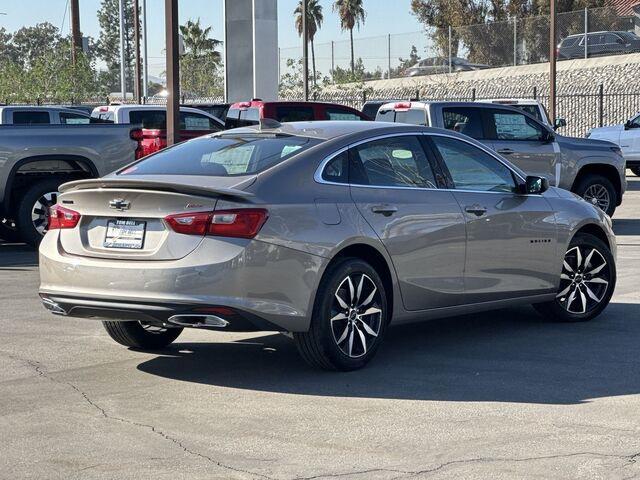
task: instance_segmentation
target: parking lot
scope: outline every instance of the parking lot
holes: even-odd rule
[[[288,338],[278,334],[233,334],[188,330],[167,350],[157,354],[128,350],[112,342],[97,321],[53,317],[42,308],[37,295],[38,273],[37,255],[24,246],[0,243],[0,298],[3,304],[0,382],[0,478],[302,479],[483,478],[640,478],[640,362],[637,355],[640,338],[640,293],[637,273],[640,267],[640,178],[629,176],[629,191],[614,220],[618,241],[618,286],[611,305],[598,319],[586,324],[557,324],[546,321],[527,307],[393,328],[375,360],[364,370],[345,374],[320,372],[305,366]]]

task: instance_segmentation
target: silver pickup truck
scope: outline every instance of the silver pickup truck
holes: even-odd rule
[[[135,160],[138,143],[135,139],[136,125],[0,125],[0,238],[7,240],[21,240],[34,245],[38,244],[48,225],[48,207],[57,201],[58,186],[70,180],[99,177]]]
[[[619,146],[607,141],[561,136],[548,126],[522,110],[507,105],[473,102],[394,102],[381,106],[375,120],[382,121],[417,124],[453,130],[474,138],[503,156],[529,174],[548,178],[552,185],[571,191],[600,208],[611,216],[621,202],[626,188],[625,161]]]

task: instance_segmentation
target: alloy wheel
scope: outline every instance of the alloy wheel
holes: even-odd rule
[[[600,208],[602,210],[606,212],[608,211],[611,201],[609,193],[606,187],[600,184],[591,184],[585,191],[583,195],[584,200],[585,200]]]
[[[49,208],[57,203],[59,192],[49,192],[42,195],[35,203],[32,209],[31,216],[34,228],[39,234],[43,235],[48,231],[49,217]]]
[[[561,277],[560,290],[555,299],[568,313],[580,315],[588,313],[597,308],[605,297],[610,284],[610,270],[607,262],[604,257],[597,249],[590,246],[586,247],[575,246],[567,251],[565,255]]]
[[[352,358],[361,357],[367,353],[378,337],[384,316],[380,292],[371,278],[363,273],[354,273],[343,279],[336,290],[332,304],[330,321],[334,340],[342,353]]]

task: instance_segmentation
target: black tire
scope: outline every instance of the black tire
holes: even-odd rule
[[[638,166],[634,167],[631,167],[629,168],[635,176],[640,176],[640,167],[636,167]]]
[[[19,234],[22,240],[31,245],[37,247],[43,238],[44,233],[41,233],[32,219],[32,213],[36,204],[43,196],[52,192],[57,192],[60,185],[69,179],[58,177],[54,178],[44,179],[39,181],[26,190],[18,202],[16,223]],[[55,197],[52,202],[43,202],[44,208],[40,209],[44,218],[39,219],[39,221],[48,221],[48,211],[45,210],[55,202]],[[43,225],[41,222],[37,226]]]
[[[364,367],[375,355],[384,337],[390,317],[385,287],[379,275],[368,263],[356,258],[346,258],[329,267],[324,275],[316,295],[310,328],[308,332],[292,334],[299,352],[305,361],[312,366],[328,370],[350,371]],[[343,307],[338,304],[336,293],[347,300],[347,307],[352,302],[357,309],[346,309],[343,315],[341,311]],[[347,277],[356,279],[352,283],[355,297],[349,301],[348,281]],[[332,321],[337,312],[345,318]],[[382,310],[378,313],[364,313],[372,309]]]
[[[118,343],[127,347],[149,350],[160,349],[164,348],[173,342],[179,336],[183,329],[181,328],[164,328],[141,324],[140,322],[134,321],[102,321],[103,325],[110,337]]]
[[[586,253],[581,253],[582,262],[586,262],[589,254],[594,249],[598,251],[607,265],[598,273],[598,277],[586,275],[587,271],[585,267],[592,266],[592,271],[598,268],[603,263],[595,253],[588,265],[584,265],[582,270],[577,269],[575,273],[579,273],[580,279],[584,279],[582,286],[578,285],[578,293],[574,298],[573,302],[578,302],[579,307],[581,300],[588,303],[591,299],[584,285],[600,299],[589,308],[585,307],[585,313],[577,313],[571,312],[565,306],[570,299],[572,288],[567,288],[575,284],[575,276],[571,275],[573,279],[561,280],[557,298],[550,302],[534,305],[535,309],[544,316],[560,322],[582,322],[591,320],[600,314],[608,305],[614,292],[616,281],[616,265],[609,248],[603,241],[592,235],[578,233],[571,242],[564,258],[572,269],[578,264],[571,261],[571,251],[577,247]],[[607,280],[606,290],[599,290],[603,284],[594,282],[595,277]],[[563,275],[566,275],[566,267],[563,266]],[[560,297],[561,293],[565,292],[564,296]]]
[[[617,205],[618,193],[611,181],[607,178],[601,175],[593,174],[589,174],[580,180],[580,182],[575,186],[574,193],[588,201],[590,196],[591,189],[597,189],[601,187],[605,189],[609,200],[607,208],[603,208],[599,205],[609,216],[613,216]]]

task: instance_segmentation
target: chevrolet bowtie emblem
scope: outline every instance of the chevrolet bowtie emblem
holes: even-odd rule
[[[130,207],[130,202],[123,199],[114,199],[109,202],[109,207],[120,211],[128,210]]]

